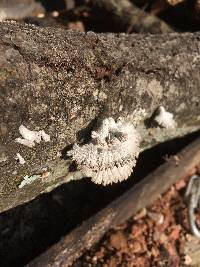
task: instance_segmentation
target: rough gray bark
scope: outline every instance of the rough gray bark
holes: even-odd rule
[[[189,34],[141,35],[79,33],[55,29],[46,28],[41,29],[33,26],[23,26],[16,23],[0,23],[0,124],[0,162],[1,166],[0,189],[0,212],[25,202],[35,197],[42,192],[48,192],[60,184],[73,178],[74,173],[69,172],[69,161],[60,158],[59,153],[77,140],[77,133],[93,123],[97,117],[112,116],[116,119],[120,116],[128,117],[133,122],[142,108],[147,112],[137,127],[142,137],[141,148],[145,149],[165,140],[184,135],[200,128],[199,104],[200,96],[199,92],[200,78],[200,33]],[[22,124],[32,130],[43,130],[51,136],[51,142],[42,142],[31,149],[15,142],[15,139],[19,136],[19,127]],[[167,130],[157,127],[148,127],[147,121],[159,105],[163,105],[168,111],[173,112],[178,127],[173,130]],[[20,189],[18,186],[25,176],[44,172],[44,168],[49,169],[50,175]],[[26,161],[26,165],[20,165],[15,159],[17,153],[21,154]],[[86,132],[82,132],[82,136],[86,136]]]

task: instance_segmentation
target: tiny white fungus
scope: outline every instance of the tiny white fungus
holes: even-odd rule
[[[28,185],[35,181],[37,179],[41,177],[41,175],[33,175],[31,176],[25,175],[23,179],[18,187],[18,188],[22,188],[26,185]]]
[[[156,112],[156,114],[154,118],[154,121],[161,127],[168,129],[172,129],[176,127],[176,123],[173,117],[174,117],[173,114],[165,110],[166,109],[162,106],[160,106]]]
[[[94,183],[106,185],[119,182],[125,180],[131,175],[132,169],[136,164],[136,160],[139,154],[140,149],[139,146],[139,142],[140,138],[138,133],[132,124],[126,122],[121,119],[116,122],[113,118],[107,118],[102,121],[100,127],[96,130],[91,132],[91,141],[87,144],[80,146],[78,144],[74,144],[73,149],[67,152],[77,164],[80,171],[86,176],[90,177]]]
[[[40,132],[36,131],[32,131],[27,128],[23,125],[22,124],[19,128],[19,131],[21,135],[23,138],[28,140],[34,142],[34,141],[38,143],[41,141],[41,136]]]
[[[18,143],[31,148],[31,147],[35,146],[35,143],[32,141],[30,141],[26,139],[21,138],[17,138],[14,140]]]
[[[40,131],[42,139],[46,142],[49,142],[50,140],[50,135],[46,134],[43,129],[42,131]]]
[[[25,160],[24,159],[20,154],[21,153],[17,153],[16,156],[15,160],[16,158],[22,166],[23,165],[25,164]]]
[[[15,141],[19,143],[28,147],[32,147],[35,146],[35,142],[38,143],[40,143],[43,139],[45,142],[49,142],[50,140],[50,136],[43,131],[45,130],[36,131],[32,131],[28,129],[28,128],[23,125],[22,124],[19,128],[19,131],[21,135],[23,138],[16,138]]]

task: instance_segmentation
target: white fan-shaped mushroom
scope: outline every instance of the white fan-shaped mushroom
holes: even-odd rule
[[[139,148],[139,136],[136,130],[132,124],[123,121],[115,122],[113,118],[105,118],[99,128],[91,133],[92,138],[89,144],[86,144],[82,146],[75,144],[72,149],[68,153],[77,164],[80,171],[82,171],[84,175],[91,177],[93,182],[99,184],[105,185],[114,183],[125,180],[131,175],[132,169],[136,163],[136,158],[138,157],[140,149]]]
[[[154,121],[160,126],[167,129],[174,128],[175,128],[176,124],[176,123],[173,117],[174,117],[173,114],[165,110],[166,109],[162,106],[160,106],[156,112],[157,113],[154,118]]]

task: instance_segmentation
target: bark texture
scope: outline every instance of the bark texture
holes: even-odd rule
[[[195,131],[200,128],[199,100],[200,72],[200,33],[152,35],[96,34],[92,32],[81,33],[56,29],[42,28],[5,22],[0,24],[0,162],[1,166],[0,189],[0,211],[8,209],[32,199],[42,192],[48,192],[61,183],[73,178],[76,173],[69,172],[69,160],[60,159],[60,153],[64,155],[67,146],[81,138],[85,138],[97,118],[111,116],[115,118],[126,116],[132,123],[140,114],[140,109],[145,110],[146,115],[142,117],[137,129],[142,137],[141,148],[145,149],[160,142]],[[50,142],[42,142],[31,149],[15,142],[16,138],[20,137],[19,126],[22,124],[32,130],[43,130],[52,137]],[[170,130],[149,126],[148,120],[159,105],[163,105],[166,109],[174,114],[177,125],[176,129]],[[40,174],[47,170],[51,173],[48,177],[42,176],[31,184],[20,189],[18,186],[25,175]],[[22,166],[15,158],[17,153],[21,154],[27,163]]]

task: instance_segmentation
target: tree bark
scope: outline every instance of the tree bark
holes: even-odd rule
[[[0,137],[0,162],[1,166],[0,189],[0,212],[30,200],[43,192],[48,192],[60,184],[68,180],[78,178],[78,173],[69,171],[70,160],[60,159],[60,153],[64,156],[67,147],[79,139],[86,138],[96,119],[100,117],[112,116],[113,118],[128,117],[129,121],[133,123],[142,108],[146,113],[136,127],[142,137],[141,148],[143,150],[160,142],[198,130],[200,126],[199,102],[200,98],[199,90],[200,82],[200,33],[152,35],[96,34],[92,32],[82,33],[67,31],[59,29],[39,28],[29,25],[22,25],[15,23],[4,22],[0,24]],[[22,124],[32,130],[44,130],[51,138],[50,142],[42,142],[30,148],[15,142],[16,138],[20,137],[19,128]],[[160,105],[174,114],[177,125],[175,129],[166,129],[149,126],[148,120]],[[32,183],[20,189],[18,187],[24,176],[43,173],[49,171],[49,176],[43,175]],[[18,152],[27,162],[21,166],[15,158]]]

